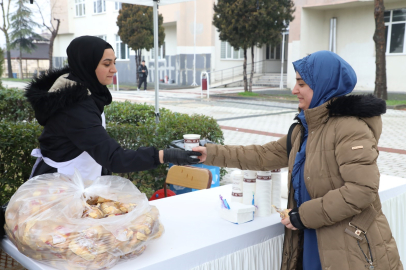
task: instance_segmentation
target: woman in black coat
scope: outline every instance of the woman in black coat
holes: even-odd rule
[[[158,151],[155,147],[141,147],[135,151],[124,149],[106,133],[105,126],[104,107],[112,102],[112,95],[106,86],[112,83],[114,73],[116,73],[114,50],[110,44],[99,38],[90,36],[82,36],[73,40],[67,48],[68,62],[69,66],[62,69],[52,70],[34,80],[27,86],[25,95],[34,109],[36,118],[39,124],[45,127],[39,139],[40,148],[33,150],[32,155],[38,158],[32,171],[31,177],[47,173],[61,172],[72,176],[76,168],[84,179],[94,180],[108,171],[119,173],[123,173],[153,169],[162,163],[170,162],[177,165],[198,164],[198,159],[190,157],[201,153],[176,149],[167,149]],[[0,237],[5,233],[0,231]]]

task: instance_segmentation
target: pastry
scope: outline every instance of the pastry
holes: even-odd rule
[[[97,205],[99,197],[97,196],[91,196],[86,202],[87,204],[92,205]]]
[[[94,248],[91,241],[88,240],[83,238],[78,238],[80,239],[75,239],[71,241],[69,245],[69,249],[74,253],[80,257],[88,261],[92,261],[95,259]]]
[[[128,203],[120,203],[119,206],[119,210],[120,208],[121,212],[126,213],[131,212],[134,208],[135,210],[136,204]]]
[[[290,213],[291,209],[285,209],[283,210],[279,208],[274,205],[271,206],[274,207],[276,211],[281,215],[279,216],[283,219],[285,218],[289,215],[289,211]]]
[[[137,232],[136,234],[136,238],[142,241],[146,241],[147,240],[147,236],[144,234],[140,232]]]
[[[104,197],[98,197],[97,203],[111,202],[111,200],[103,198]]]
[[[122,214],[122,212],[119,208],[120,203],[116,202],[104,202],[106,203],[102,203],[100,207],[104,214],[108,215],[117,214]]]

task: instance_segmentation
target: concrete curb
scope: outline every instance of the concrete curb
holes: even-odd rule
[[[297,104],[299,102],[290,100],[270,99],[269,99],[250,97],[243,97],[233,96],[212,94],[211,96],[210,94],[210,98],[215,98],[224,99],[222,98],[241,100],[249,100],[266,101],[270,101],[284,103],[293,103]]]

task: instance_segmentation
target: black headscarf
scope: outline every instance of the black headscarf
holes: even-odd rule
[[[95,71],[104,53],[105,49],[113,49],[110,44],[100,38],[91,36],[83,36],[73,39],[67,49],[68,62],[70,70],[68,78],[69,79],[86,86],[90,90],[92,98],[102,113],[105,105],[109,105],[112,101],[112,97],[110,92],[106,86],[101,84],[97,78]]]

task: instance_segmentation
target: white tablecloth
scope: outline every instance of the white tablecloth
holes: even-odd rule
[[[151,202],[158,207],[166,231],[161,238],[154,241],[149,245],[143,255],[136,259],[120,263],[113,268],[114,270],[135,269],[149,270],[156,269],[191,269],[195,270],[226,269],[234,270],[279,269],[282,251],[283,235],[283,229],[278,213],[268,217],[256,217],[254,221],[239,225],[233,224],[221,219],[217,210],[220,202],[219,193],[228,198],[231,193],[231,185],[175,196]],[[406,179],[387,176],[381,176],[380,196],[383,203],[383,210],[389,221],[394,236],[397,241],[402,260],[406,260],[406,234],[402,227],[406,222]],[[25,267],[31,270],[40,269],[46,270],[53,269],[29,258],[21,254],[7,238],[1,242],[2,248]],[[286,200],[283,200],[282,205],[286,205]]]

